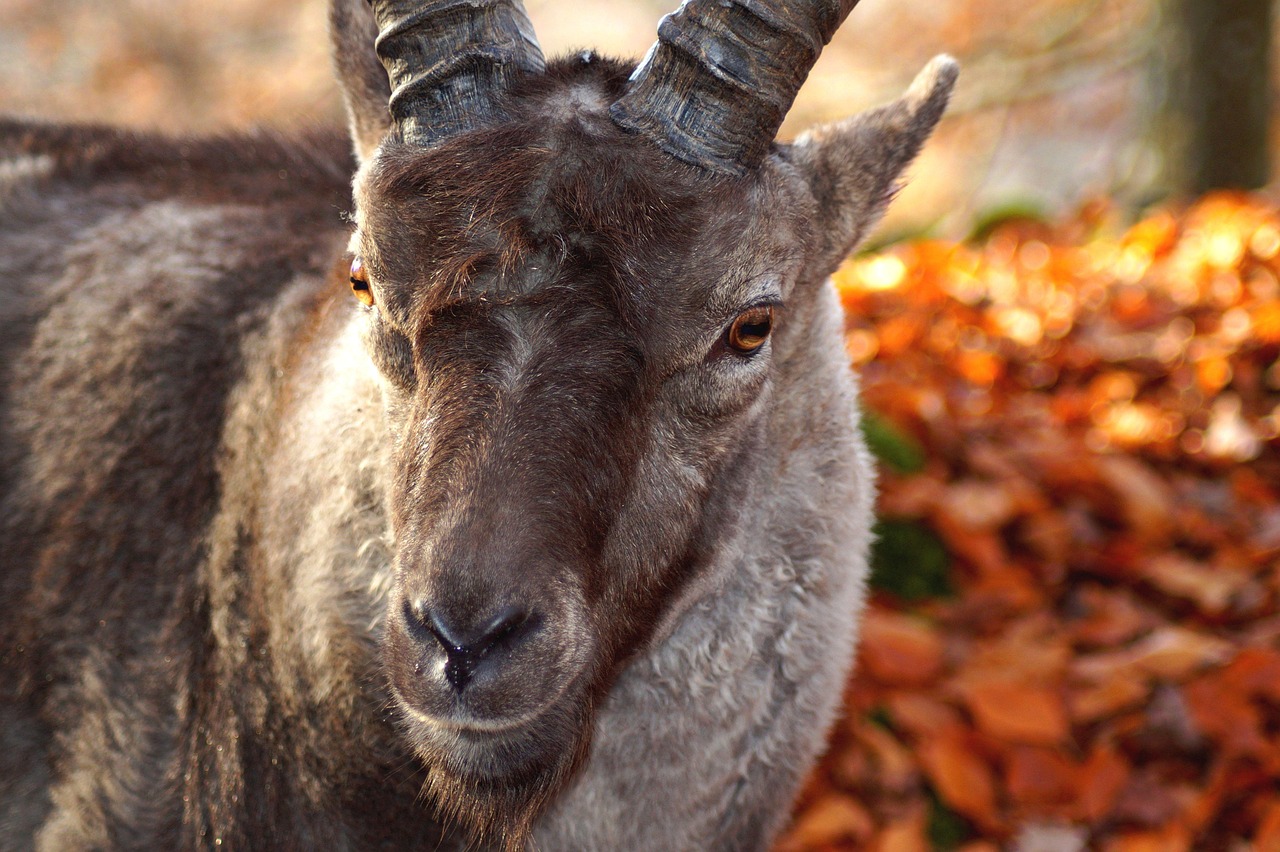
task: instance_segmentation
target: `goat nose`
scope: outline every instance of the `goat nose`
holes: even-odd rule
[[[415,601],[410,607],[412,618],[426,629],[445,652],[446,658],[444,671],[446,679],[457,692],[462,692],[491,653],[500,646],[509,647],[517,643],[534,628],[530,612],[518,605],[509,605],[470,625],[450,620],[441,612],[424,601]]]

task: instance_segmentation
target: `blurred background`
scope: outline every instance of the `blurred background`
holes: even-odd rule
[[[886,233],[932,231],[956,236],[992,209],[1015,207],[1054,213],[1101,194],[1135,205],[1214,182],[1263,184],[1274,146],[1268,146],[1268,0],[864,0],[827,49],[782,130],[785,139],[816,122],[837,119],[895,96],[932,54],[946,51],[960,58],[964,72],[953,106],[886,226]],[[192,132],[262,123],[283,126],[341,120],[330,72],[325,31],[325,0],[223,0],[215,5],[189,0],[0,0],[0,110],[49,117],[70,117]],[[619,56],[639,56],[653,40],[657,19],[676,4],[671,0],[528,0],[527,5],[548,55],[588,46]],[[1229,162],[1225,175],[1206,176],[1196,157]]]

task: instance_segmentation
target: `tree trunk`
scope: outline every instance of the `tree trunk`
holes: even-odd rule
[[[1196,195],[1215,188],[1259,188],[1269,179],[1269,85],[1272,0],[1163,0],[1164,32],[1159,45],[1165,110],[1157,130],[1157,143],[1163,154],[1163,183],[1167,190]]]

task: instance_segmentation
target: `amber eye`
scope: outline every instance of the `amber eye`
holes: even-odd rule
[[[350,269],[350,285],[355,296],[363,305],[370,306],[374,305],[374,299],[367,275],[360,257],[355,257],[352,262]]]
[[[739,315],[733,322],[726,332],[726,341],[730,348],[741,354],[750,354],[758,350],[766,341],[771,331],[774,317],[774,307],[770,305],[751,308]]]

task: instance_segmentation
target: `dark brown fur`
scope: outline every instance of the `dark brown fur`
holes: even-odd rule
[[[261,419],[244,434],[226,420],[229,393],[261,376],[292,371],[295,349],[352,308],[331,276],[344,228],[346,164],[333,137],[174,140],[104,129],[9,125],[2,130],[7,155],[52,157],[52,171],[5,201],[4,255],[18,262],[5,323],[8,372],[3,441],[5,457],[3,612],[7,715],[19,724],[7,752],[62,776],[89,752],[105,757],[122,747],[143,759],[144,789],[134,789],[104,764],[85,776],[82,806],[106,808],[110,845],[202,846],[212,837],[232,847],[318,844],[336,818],[349,836],[404,841],[426,826],[415,800],[419,784],[464,822],[520,838],[589,748],[590,711],[669,596],[678,592],[685,555],[608,608],[625,616],[599,620],[601,667],[580,683],[584,702],[534,749],[534,770],[491,781],[417,769],[409,752],[352,753],[339,719],[309,711],[264,664],[276,599],[261,587],[259,526],[266,507],[249,503],[288,391],[275,376],[262,382]],[[427,394],[447,419],[429,457],[403,459],[390,506],[403,561],[436,513],[461,499],[450,482],[470,482],[475,505],[500,505],[512,481],[459,471],[478,462],[462,452],[496,398],[475,378],[510,341],[488,315],[496,310],[543,311],[557,339],[528,409],[510,412],[522,425],[485,469],[513,469],[517,451],[542,460],[515,489],[534,496],[552,486],[587,502],[558,505],[538,523],[538,540],[514,540],[501,519],[479,517],[459,538],[499,542],[583,566],[589,606],[616,595],[598,560],[611,515],[633,485],[636,437],[621,422],[646,416],[640,371],[662,355],[635,349],[636,330],[667,322],[664,313],[698,301],[697,280],[710,277],[689,254],[715,208],[718,228],[733,229],[733,195],[598,118],[589,124],[547,125],[544,104],[571,84],[620,92],[623,68],[602,61],[559,65],[521,94],[528,106],[511,123],[425,155],[410,149],[383,158],[368,216],[380,240],[414,246],[414,253],[366,254],[377,277],[409,286],[385,293],[385,308],[409,327],[431,326],[434,344],[424,355],[394,330],[375,329],[374,356],[408,394]],[[191,294],[167,297],[161,254],[174,250],[162,233],[97,235],[84,262],[83,235],[111,217],[147,215],[158,204],[209,217]],[[48,351],[30,337],[61,305],[33,288],[62,274],[78,299],[105,292],[65,330],[82,340],[77,349]],[[548,408],[558,386],[593,401],[594,410]],[[368,669],[369,719],[384,718],[378,672]],[[263,353],[253,339],[280,321],[290,330]],[[126,731],[100,730],[102,716],[129,716]],[[32,732],[80,732],[42,748]],[[439,768],[450,762],[422,743],[413,748]],[[429,281],[395,272],[395,263],[431,274]],[[66,483],[38,500],[33,493],[49,481]],[[456,338],[467,346],[454,352],[439,341]],[[475,160],[473,149],[507,153]],[[136,809],[110,815],[124,798]],[[54,470],[31,470],[35,458]]]
[[[386,138],[385,90],[368,56],[342,58],[344,39],[367,39],[369,27],[346,1],[335,4],[341,74],[358,152],[354,248],[367,265],[375,306],[362,308],[345,290],[352,161],[337,136],[170,139],[102,129],[0,124],[0,256],[5,264],[0,324],[0,848],[450,848],[475,839],[517,850],[587,769],[600,714],[629,666],[650,651],[710,573],[773,483],[811,464],[842,483],[858,465],[847,374],[809,392],[809,368],[833,370],[807,331],[820,315],[821,282],[878,213],[891,185],[937,119],[946,92],[832,134],[837,144],[782,149],[746,177],[709,176],[616,127],[606,110],[624,88],[628,68],[590,55],[559,62],[516,87],[492,124],[427,150]],[[445,649],[422,606],[469,625],[506,606],[522,614],[465,692],[447,686]],[[758,357],[729,351],[723,330],[749,306],[777,305],[779,328]],[[733,563],[740,572],[797,566],[866,532],[786,536],[786,554]],[[713,814],[715,847],[747,848],[766,842],[780,817],[750,811],[738,822]],[[829,688],[780,685],[780,722],[830,718]],[[858,579],[841,564],[821,584],[853,602]],[[790,791],[811,755],[808,747],[779,776]]]
[[[325,801],[302,794],[293,761],[334,763],[333,792],[352,802],[402,784],[401,806],[378,801],[360,831],[370,841],[411,837],[422,830],[413,770],[392,754],[383,766],[353,763],[330,744],[345,733],[278,717],[249,727],[279,687],[251,669],[230,671],[211,629],[210,536],[219,501],[235,489],[222,479],[228,393],[247,380],[246,341],[270,322],[280,298],[300,288],[313,291],[304,308],[329,300],[331,262],[343,243],[349,167],[338,136],[284,141],[268,136],[235,140],[173,140],[96,129],[78,130],[9,124],[2,129],[5,153],[53,157],[51,173],[3,200],[2,256],[15,267],[7,275],[4,314],[3,480],[0,642],[5,651],[2,846],[9,849],[49,804],[10,799],[29,774],[81,775],[78,791],[87,820],[100,808],[111,831],[101,839],[114,848],[196,848],[221,838],[232,847],[315,848],[325,838]],[[189,292],[170,295],[163,260],[178,250],[162,231],[84,235],[114,218],[137,221],[161,202],[206,216],[196,245],[182,246],[195,260]],[[252,550],[252,518],[244,517],[241,544],[231,556],[245,572]],[[229,616],[242,619],[250,642],[257,603],[231,601]],[[123,749],[135,765],[121,768],[110,756]],[[69,826],[67,847],[83,842]],[[79,770],[95,754],[104,763]],[[290,321],[303,330],[306,312]],[[274,353],[283,368],[288,349]]]

